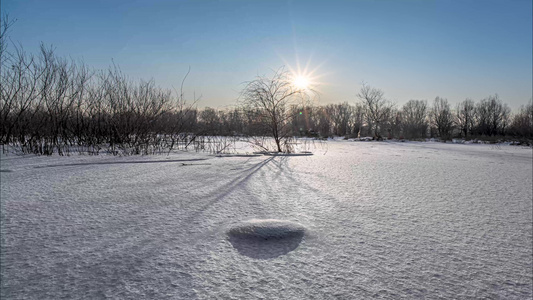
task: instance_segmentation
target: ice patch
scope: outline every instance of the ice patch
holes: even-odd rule
[[[230,242],[237,251],[242,255],[258,259],[266,259],[278,257],[296,249],[304,237],[306,231],[304,227],[298,223],[287,221],[272,219],[254,219],[237,224],[228,229],[227,233]]]

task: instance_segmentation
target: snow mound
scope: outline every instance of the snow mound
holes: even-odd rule
[[[306,231],[304,227],[297,223],[288,221],[273,219],[253,219],[238,224],[228,229],[227,233],[231,244],[240,254],[257,259],[266,259],[278,257],[296,249],[302,240]]]
[[[241,238],[260,239],[277,239],[299,237],[303,236],[305,232],[305,228],[301,225],[293,222],[273,219],[254,219],[240,223],[228,230],[228,235]]]

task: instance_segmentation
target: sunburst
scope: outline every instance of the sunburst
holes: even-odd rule
[[[296,76],[295,78],[294,76],[292,83],[297,89],[304,90],[308,89],[310,86],[310,81],[307,77],[303,76]]]
[[[296,65],[290,64],[287,60],[280,56],[280,57],[289,71],[291,76],[291,81],[293,85],[296,89],[301,90],[307,93],[320,93],[320,87],[326,84],[322,79],[328,74],[320,72],[320,68],[324,65],[325,61],[312,68],[310,67],[313,65],[310,57],[306,62],[304,67],[300,64],[300,60],[298,54],[295,55],[296,61]]]

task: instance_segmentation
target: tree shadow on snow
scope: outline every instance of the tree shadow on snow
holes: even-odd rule
[[[195,159],[185,159],[163,160],[155,160],[133,161],[121,161],[99,162],[76,163],[68,164],[60,164],[52,165],[36,166],[33,168],[38,168],[59,167],[73,166],[96,165],[102,165],[125,164],[139,164],[162,163],[183,162],[198,161],[208,160],[204,158],[197,158]],[[187,164],[182,164],[185,165]]]
[[[222,200],[238,188],[242,188],[251,177],[255,174],[263,167],[275,158],[273,156],[258,163],[243,171],[235,178],[229,182],[218,188],[212,193],[206,196],[205,199],[209,199],[202,204],[198,203],[198,207],[197,212],[190,215],[186,220],[187,223],[193,220],[200,214],[204,213],[211,206]]]

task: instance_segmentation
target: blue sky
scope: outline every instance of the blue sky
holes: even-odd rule
[[[107,68],[113,61],[132,78],[154,79],[159,86],[178,88],[190,65],[192,71],[185,84],[186,97],[202,96],[198,106],[225,107],[234,105],[244,82],[283,66],[294,69],[307,66],[320,92],[318,103],[354,102],[362,81],[384,90],[386,97],[401,105],[411,99],[425,99],[431,102],[436,96],[444,97],[454,104],[468,97],[477,100],[496,93],[514,109],[528,102],[532,95],[532,0],[476,1],[431,0],[387,1],[356,0],[350,1],[266,1],[261,0],[239,1],[71,1],[3,1],[1,5],[2,12],[17,20],[10,33],[11,39],[22,44],[27,51],[36,53],[40,42],[54,46],[59,55],[82,59],[93,68]]]

